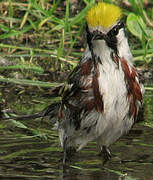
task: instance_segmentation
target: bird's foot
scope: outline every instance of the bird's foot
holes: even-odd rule
[[[106,146],[102,146],[102,149],[100,153],[98,154],[103,157],[103,165],[105,165],[107,161],[111,159],[112,155],[111,157],[111,152],[110,151]]]
[[[73,147],[70,147],[64,150],[63,160],[63,164],[67,163],[65,162],[67,161],[71,161],[71,158],[76,151],[77,150]]]

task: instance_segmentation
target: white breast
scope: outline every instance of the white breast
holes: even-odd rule
[[[111,144],[115,141],[123,134],[130,130],[131,126],[133,125],[134,119],[129,117],[129,104],[127,96],[127,90],[124,77],[124,73],[122,69],[120,62],[119,64],[119,68],[117,65],[112,59],[111,55],[112,51],[105,43],[104,41],[99,41],[100,44],[96,44],[94,50],[99,56],[101,61],[101,65],[100,63],[98,64],[99,74],[98,83],[99,81],[99,89],[102,95],[104,107],[104,111],[99,117],[97,125],[97,134],[100,134],[100,143],[103,145],[109,146]],[[101,49],[97,48],[101,46]]]

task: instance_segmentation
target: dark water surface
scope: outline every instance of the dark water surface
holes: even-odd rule
[[[153,116],[152,118],[153,96],[151,91],[146,93],[145,100],[145,121],[136,124],[129,134],[123,137],[116,143],[112,145],[110,149],[113,154],[112,159],[103,167],[101,158],[98,154],[95,142],[91,142],[84,149],[73,156],[70,163],[63,167],[61,160],[63,156],[62,151],[60,147],[57,133],[51,129],[47,123],[40,126],[38,120],[28,120],[24,121],[24,124],[32,124],[39,127],[39,137],[37,132],[31,131],[25,127],[21,128],[12,128],[12,124],[5,122],[2,123],[3,129],[0,122],[0,179],[9,180],[9,179],[20,180],[31,180],[35,179],[42,180],[50,179],[65,180],[153,180]],[[44,133],[50,137],[45,139]],[[8,125],[4,128],[5,123]]]

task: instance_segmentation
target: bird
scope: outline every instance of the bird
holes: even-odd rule
[[[87,46],[82,58],[72,72],[71,72],[63,89],[62,98],[60,102],[51,104],[44,112],[44,116],[50,115],[50,119],[56,119],[56,125],[58,130],[60,143],[63,150],[63,163],[65,164],[72,149],[79,151],[91,141],[96,141],[99,148],[99,152],[104,155],[104,160],[109,160],[111,157],[111,153],[109,147],[132,128],[136,121],[139,109],[142,105],[144,90],[143,84],[140,83],[139,79],[139,75],[133,64],[133,58],[129,46],[127,38],[125,35],[125,26],[122,20],[123,14],[121,8],[114,4],[102,2],[98,2],[88,10],[85,17],[86,21],[86,32]]]

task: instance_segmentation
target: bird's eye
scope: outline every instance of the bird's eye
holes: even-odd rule
[[[113,32],[113,35],[117,35],[119,31],[119,29],[117,25],[113,30],[112,34]]]
[[[119,31],[119,27],[117,26],[116,26],[108,33],[110,37],[111,35],[112,37],[117,35]]]
[[[111,38],[112,37],[116,36],[121,28],[125,27],[124,26],[123,22],[119,22],[114,28],[109,31],[107,35]]]

